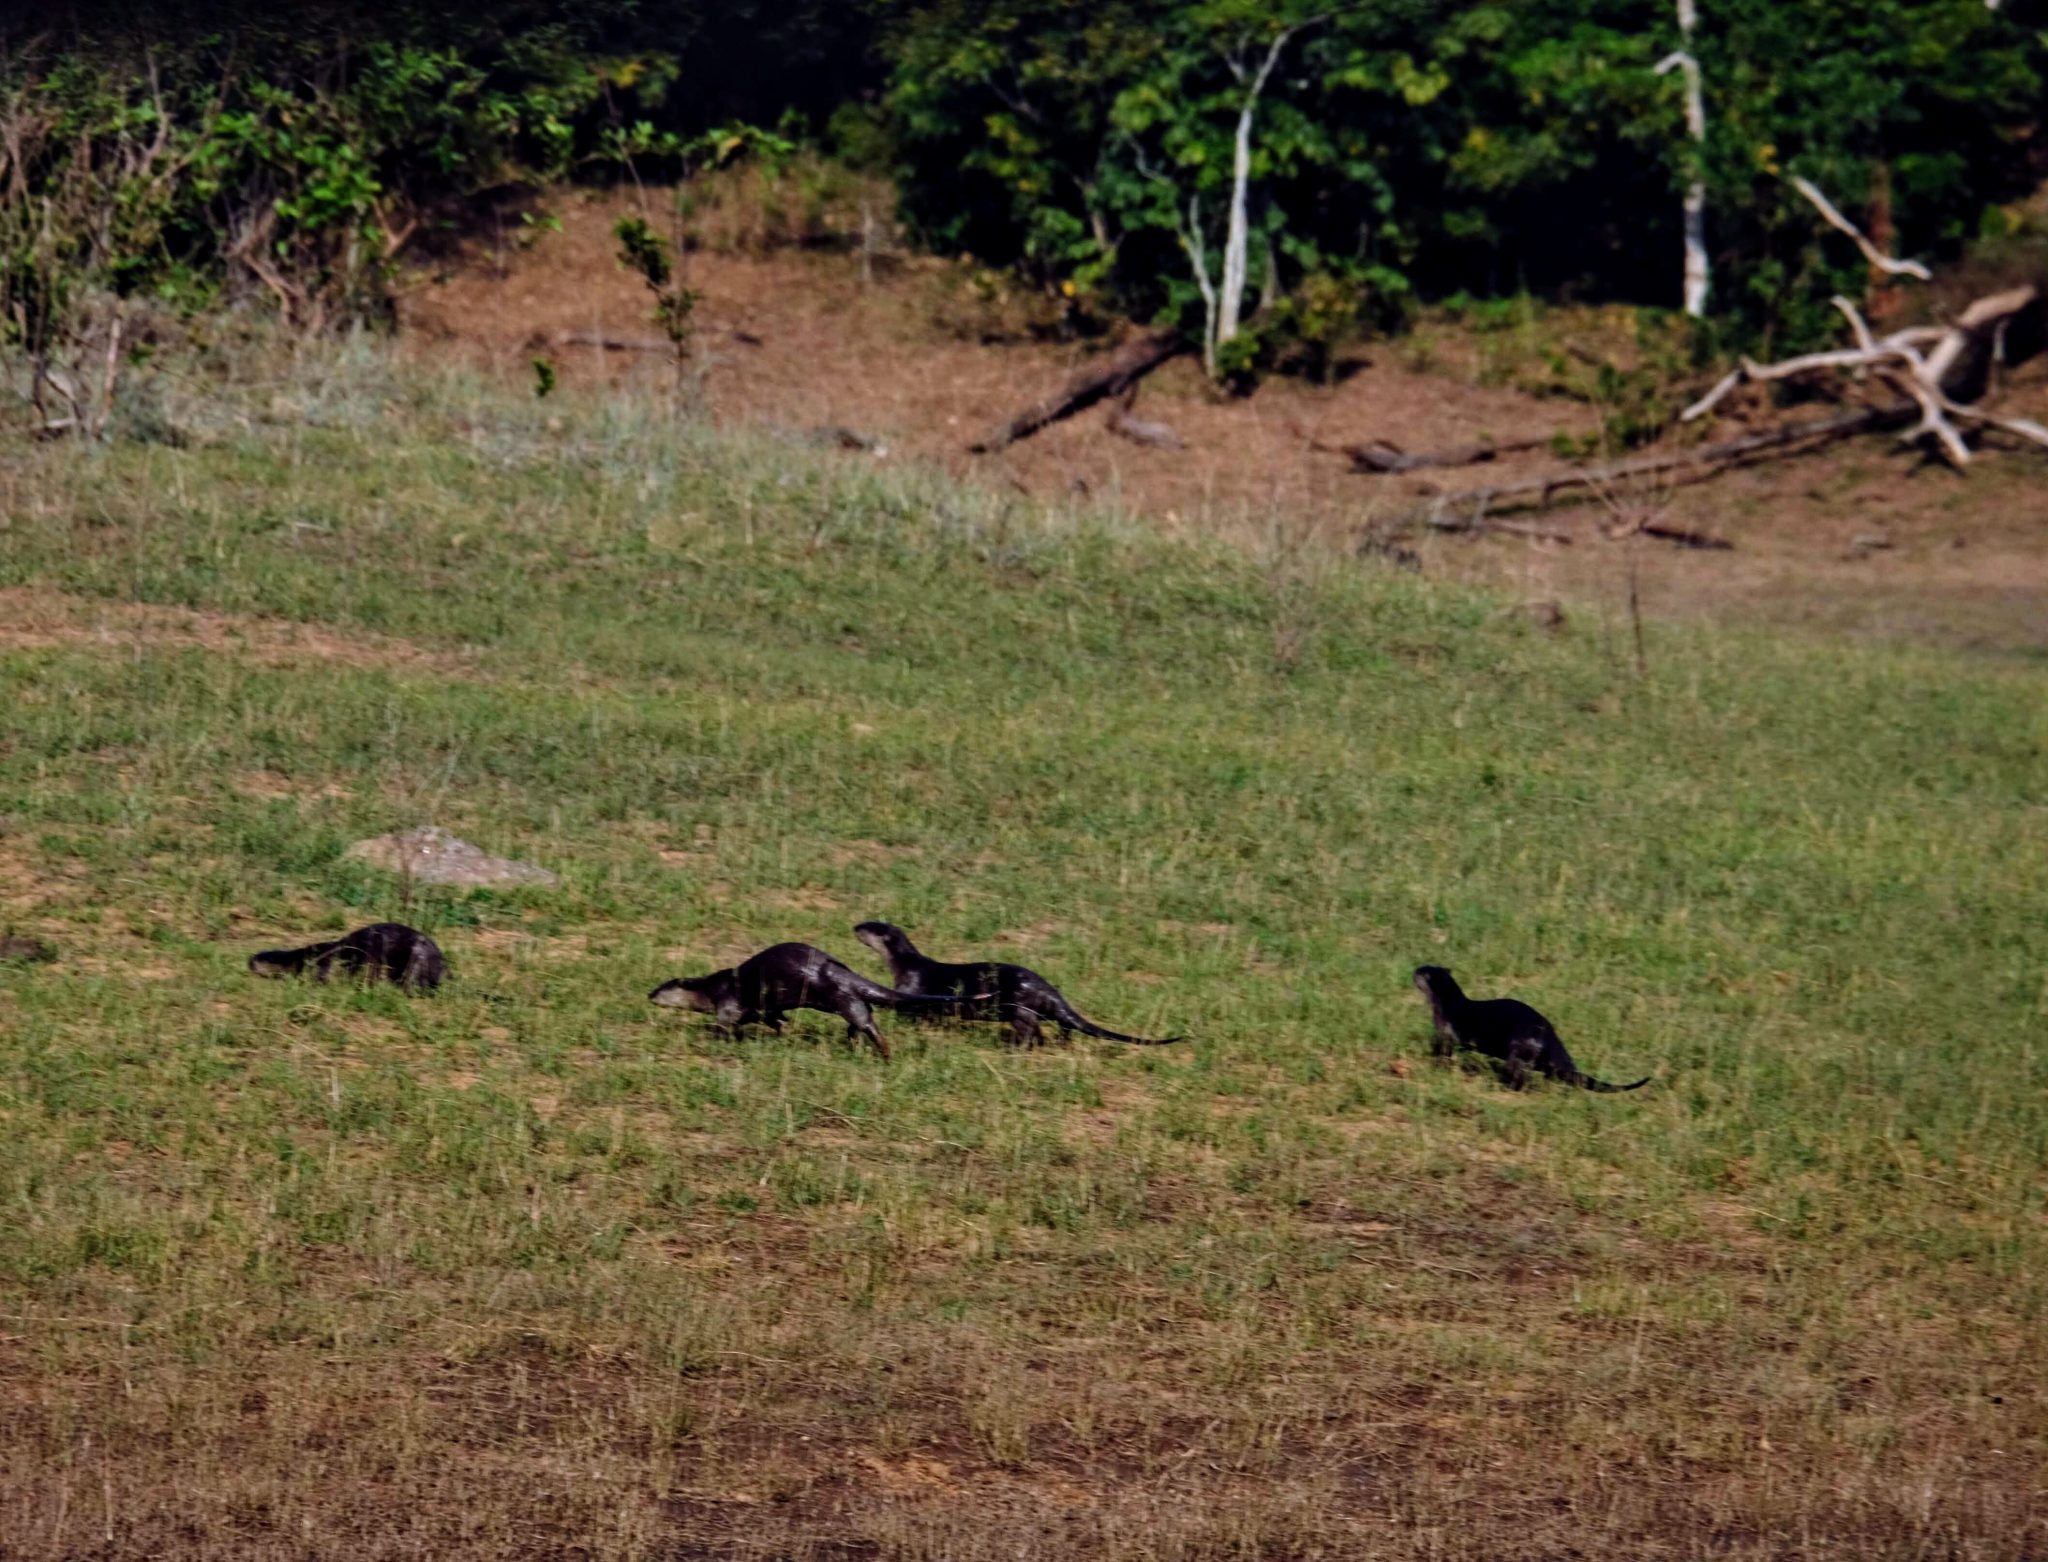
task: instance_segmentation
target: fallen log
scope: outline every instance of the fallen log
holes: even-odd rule
[[[1178,332],[1163,331],[1139,337],[1114,352],[1088,361],[1078,368],[1054,394],[1034,404],[994,428],[966,448],[973,454],[997,452],[1110,396],[1120,394],[1155,369],[1188,349]]]
[[[650,335],[623,336],[599,331],[577,330],[558,332],[529,345],[578,346],[610,351],[673,354],[677,349],[677,344],[669,338]],[[763,339],[754,333],[740,328],[713,327],[709,329],[748,346],[763,346]]]
[[[591,347],[604,351],[637,352],[672,354],[677,350],[675,342],[665,337],[645,336],[625,336],[595,331],[564,331],[542,338],[540,345]]]
[[[1648,478],[1676,477],[1683,481],[1699,481],[1759,458],[1780,455],[1858,434],[1908,424],[1917,408],[1907,401],[1805,420],[1740,438],[1672,453],[1550,473],[1543,476],[1449,495],[1396,517],[1394,525],[1424,524],[1440,530],[1500,528],[1488,513],[1504,505],[1514,509],[1531,503],[1546,504],[1557,494],[1572,490],[1595,490],[1603,493],[1617,486]]]
[[[1427,452],[1408,453],[1387,440],[1371,440],[1356,444],[1318,447],[1345,455],[1357,471],[1375,474],[1394,475],[1418,470],[1466,466],[1489,462],[1501,455],[1541,448],[1548,443],[1547,438],[1528,438],[1502,442],[1484,442]]]
[[[1625,519],[1605,529],[1609,540],[1621,541],[1633,536],[1642,535],[1669,541],[1686,548],[1705,551],[1732,551],[1734,545],[1724,538],[1653,517]]]
[[[1759,364],[1746,358],[1703,397],[1681,413],[1681,422],[1700,418],[1743,382],[1770,382],[1824,369],[1843,369],[1874,376],[1913,402],[1922,415],[1901,437],[1909,442],[1931,435],[1955,467],[1967,466],[1972,455],[1953,419],[1992,427],[2047,446],[2048,429],[2028,419],[1999,417],[1970,404],[1983,389],[2008,327],[2021,315],[2044,307],[2042,290],[2031,283],[1979,298],[1946,327],[1914,327],[1876,339],[1853,304],[1840,296],[1831,301],[1848,322],[1857,343],[1851,348],[1803,355],[1773,364]]]
[[[1705,551],[1732,551],[1735,545],[1727,539],[1670,523],[1653,521],[1644,523],[1638,530],[1641,534],[1673,542],[1683,547]]]
[[[1424,524],[1435,530],[1460,533],[1483,531],[1561,545],[1571,545],[1574,540],[1572,534],[1561,528],[1537,523],[1492,517],[1480,511],[1469,515],[1429,514],[1423,517]]]

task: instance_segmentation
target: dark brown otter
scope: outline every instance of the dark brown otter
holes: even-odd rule
[[[896,987],[907,993],[951,997],[964,1002],[956,1017],[971,1020],[994,1020],[1011,1024],[1013,1043],[1026,1046],[1040,1043],[1043,1023],[1056,1024],[1065,1040],[1075,1033],[1136,1045],[1164,1045],[1182,1041],[1184,1037],[1147,1038],[1115,1032],[1084,1018],[1042,975],[1019,965],[994,962],[946,963],[930,959],[917,950],[903,930],[886,922],[866,921],[854,927],[855,935],[888,960]],[[971,997],[977,992],[994,994],[985,1002]]]
[[[739,964],[703,976],[666,981],[649,994],[653,1003],[711,1013],[726,1032],[735,1034],[744,1024],[761,1023],[779,1034],[787,1010],[805,1008],[835,1014],[847,1023],[849,1043],[863,1038],[886,1061],[890,1053],[872,1018],[875,1005],[902,1008],[958,1004],[962,999],[900,992],[871,981],[812,945],[786,942],[763,950]]]
[[[1525,1088],[1530,1068],[1566,1083],[1597,1092],[1617,1092],[1637,1089],[1649,1082],[1649,1076],[1627,1085],[1614,1085],[1585,1074],[1576,1067],[1550,1022],[1531,1006],[1514,999],[1475,1000],[1466,996],[1447,968],[1427,964],[1416,968],[1413,981],[1430,1006],[1435,1031],[1434,1056],[1447,1061],[1457,1050],[1469,1048],[1499,1062],[1512,1088]]]
[[[264,951],[250,957],[248,969],[259,976],[282,977],[310,972],[317,981],[326,982],[336,970],[371,981],[388,980],[411,992],[437,990],[447,972],[443,953],[430,937],[409,926],[395,923],[378,923],[359,928],[338,939],[289,950]]]

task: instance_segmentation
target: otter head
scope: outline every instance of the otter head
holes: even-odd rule
[[[885,958],[909,949],[909,940],[900,928],[882,921],[864,921],[854,927],[855,937]]]
[[[1455,990],[1455,985],[1451,973],[1447,968],[1435,965],[1421,965],[1414,969],[1413,982],[1416,988],[1427,997],[1434,997],[1446,990]]]
[[[292,957],[296,951],[264,951],[252,955],[247,963],[248,970],[255,975],[272,978],[294,975],[299,967]]]
[[[650,993],[650,1000],[657,1005],[682,1008],[707,1012],[715,1008],[715,1002],[702,987],[707,978],[685,978],[666,981]]]

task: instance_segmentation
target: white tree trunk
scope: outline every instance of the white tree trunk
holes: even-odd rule
[[[1287,42],[1309,22],[1283,31],[1272,43],[1244,98],[1235,133],[1232,188],[1223,258],[1223,275],[1218,293],[1213,336],[1206,353],[1213,375],[1216,350],[1240,333],[1242,300],[1248,272],[1248,193],[1252,131],[1256,104]]]
[[[1710,279],[1705,233],[1705,185],[1695,177],[1683,197],[1684,239],[1684,269],[1683,302],[1686,315],[1697,318],[1705,315]],[[1685,84],[1685,111],[1688,132],[1696,147],[1705,140],[1705,118],[1700,69],[1690,47],[1697,22],[1696,0],[1677,0],[1679,26],[1686,47],[1667,56],[1655,69],[1662,76],[1674,68],[1681,71]]]
[[[1705,188],[1703,182],[1695,180],[1688,188],[1683,200],[1685,253],[1683,307],[1688,316],[1698,318],[1705,316],[1709,287],[1709,267],[1705,236]]]
[[[1206,252],[1202,237],[1199,195],[1190,196],[1187,224],[1181,238],[1204,302],[1205,316],[1203,351],[1205,372],[1213,380],[1217,373],[1217,347],[1219,339],[1219,296],[1207,273]]]

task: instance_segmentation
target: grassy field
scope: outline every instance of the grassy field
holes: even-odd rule
[[[993,1558],[2007,1558],[2048,1555],[2048,706],[2038,664],[1650,625],[1642,674],[1628,628],[1582,612],[1549,634],[1504,602],[1343,560],[1162,543],[1109,516],[1060,515],[789,444],[719,438],[632,407],[522,402],[454,381],[395,379],[363,352],[302,368],[198,445],[6,451],[0,498],[0,924],[54,940],[57,964],[0,968],[0,1556]],[[1191,1044],[1006,1051],[997,1031],[891,1022],[893,1064],[851,1052],[823,1015],[734,1044],[645,1000],[653,984],[794,937],[875,969],[850,924],[894,919],[940,957],[1002,952],[1045,970],[1095,1019]],[[1543,1007],[1590,1072],[1654,1085],[1610,1098],[1434,1067],[1409,970],[1424,959]],[[387,916],[418,921],[446,947],[457,977],[437,998],[251,980],[249,951]],[[560,872],[560,889],[416,894],[341,857],[350,840],[427,820]]]

